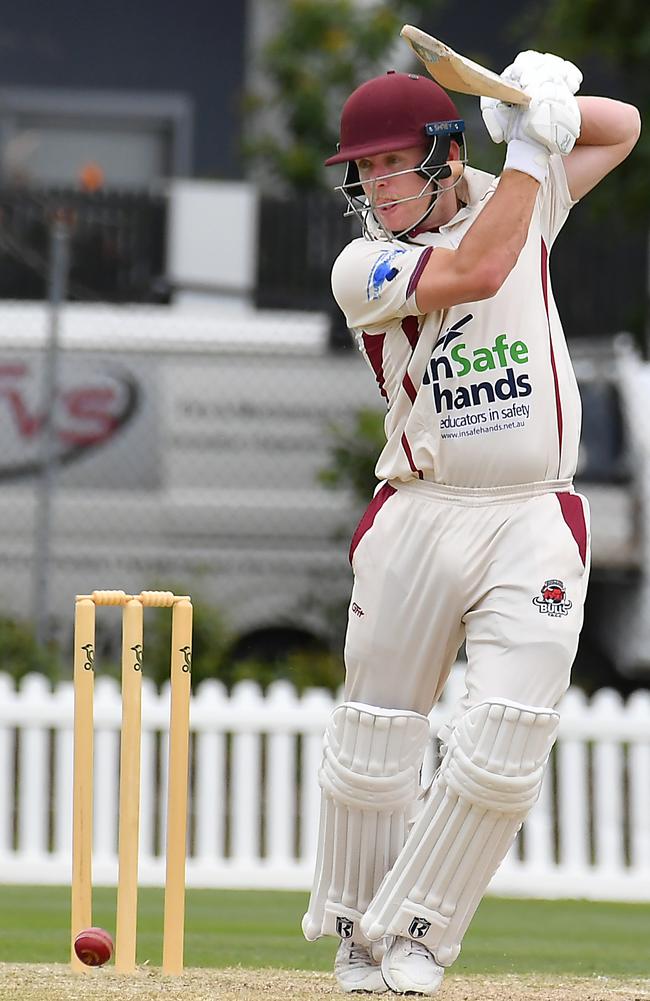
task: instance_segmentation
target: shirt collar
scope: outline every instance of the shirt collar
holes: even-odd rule
[[[485,196],[494,184],[495,178],[493,174],[467,166],[463,174],[463,179],[460,183],[460,189],[459,194],[464,195],[463,200],[467,199],[467,203],[461,207],[448,223],[440,226],[438,232],[443,233],[452,230],[470,215],[476,206]],[[428,230],[411,238],[411,242],[421,242],[426,243],[431,236],[436,235]]]

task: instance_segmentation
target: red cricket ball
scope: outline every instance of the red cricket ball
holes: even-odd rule
[[[98,927],[92,927],[79,932],[74,941],[74,949],[77,956],[84,965],[91,966],[100,966],[106,963],[111,957],[113,953],[113,940],[108,931]]]

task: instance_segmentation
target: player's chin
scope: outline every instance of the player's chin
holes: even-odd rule
[[[400,205],[396,205],[383,207],[378,205],[374,210],[377,218],[386,228],[393,232],[400,232],[405,228],[404,219],[404,213]],[[405,224],[408,225],[408,219]]]

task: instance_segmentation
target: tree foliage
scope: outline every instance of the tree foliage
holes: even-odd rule
[[[586,83],[581,90],[593,93],[589,84],[590,77],[612,74],[620,83],[621,93],[611,94],[632,101],[640,109],[642,120],[648,121],[650,114],[650,76],[648,69],[650,58],[650,12],[646,0],[623,0],[613,5],[601,0],[549,0],[538,22],[536,44],[574,60],[582,69],[584,62],[593,72],[586,74]],[[609,209],[614,202],[639,223],[646,226],[650,207],[650,133],[646,128],[634,152],[616,173],[615,177],[599,190],[601,204],[605,201]]]
[[[273,0],[278,12],[278,30],[265,46],[261,62],[269,85],[267,93],[248,95],[249,138],[243,151],[251,161],[268,168],[271,178],[282,181],[295,191],[324,187],[322,161],[336,149],[340,110],[348,94],[362,82],[390,67],[390,52],[399,44],[399,32],[403,23],[435,9],[436,0],[392,0],[388,2],[360,3],[353,0]],[[265,119],[279,123],[279,128],[263,128]]]
[[[384,413],[371,408],[365,407],[359,409],[355,415],[353,424],[347,425],[335,423],[329,427],[330,441],[329,445],[330,465],[319,473],[320,482],[331,489],[348,489],[358,501],[364,504],[368,502],[377,484],[375,466],[386,441],[384,430]]]
[[[35,673],[44,674],[53,682],[65,677],[68,666],[64,661],[60,651],[55,644],[40,646],[37,642],[33,628],[30,624],[2,616],[0,620],[0,643],[2,651],[2,662],[0,670],[17,682],[26,674]]]
[[[209,678],[222,678],[227,669],[229,649],[232,637],[224,615],[219,608],[195,595],[193,601],[192,682],[194,687]],[[147,611],[144,646],[145,654],[145,673],[159,687],[169,680],[172,618],[167,610],[152,609]],[[181,584],[171,588],[179,595],[187,592]]]

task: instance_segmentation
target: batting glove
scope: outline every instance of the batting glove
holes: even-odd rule
[[[549,82],[543,84],[537,89],[522,117],[520,126],[525,136],[543,145],[552,154],[568,155],[573,148],[580,134],[581,118],[579,107],[576,98],[564,84]]]
[[[528,107],[510,105],[495,99],[481,98],[481,110],[488,132],[495,143],[519,141],[533,143],[545,150],[548,155],[553,154],[567,155],[573,148],[580,133],[580,113],[577,101],[565,84],[547,82],[538,88]],[[531,175],[540,179],[536,169]],[[547,176],[544,170],[542,180]]]
[[[541,53],[531,50],[518,53],[513,63],[506,68],[501,75],[504,80],[516,83],[529,93],[533,94],[536,86],[548,81],[565,83],[572,94],[577,94],[584,76],[576,65],[551,53]]]
[[[497,144],[519,138],[525,138],[522,122],[523,106],[510,104],[495,98],[489,98],[481,97],[480,102],[481,113],[486,127],[492,141]]]
[[[574,64],[550,53],[540,53],[530,50],[518,54],[513,63],[505,69],[501,75],[503,79],[516,84],[526,91],[534,101],[553,100],[556,85],[556,93],[560,96],[564,85],[571,95],[577,92],[582,81],[582,73]],[[540,126],[541,131],[517,124],[517,106],[489,98],[481,98],[481,109],[486,127],[493,142],[498,143],[519,137],[518,132],[542,142],[552,152],[569,152],[570,141],[558,133],[550,134],[547,122]],[[574,139],[579,135],[579,111],[576,116],[576,106],[569,100],[567,104],[572,110],[567,112],[568,120],[566,127],[569,134],[575,133],[577,116],[577,132]],[[539,124],[544,117],[533,109],[533,116]]]
[[[530,175],[542,185],[546,179],[548,174],[550,154],[542,144],[529,138],[513,139],[508,142],[507,151],[503,170],[513,169]]]
[[[537,139],[528,135],[526,131],[528,108],[499,101],[495,99],[481,98],[481,109],[488,132],[495,143],[506,142],[508,146],[504,169],[515,169],[529,174],[541,183],[547,178],[550,153],[544,144]]]

